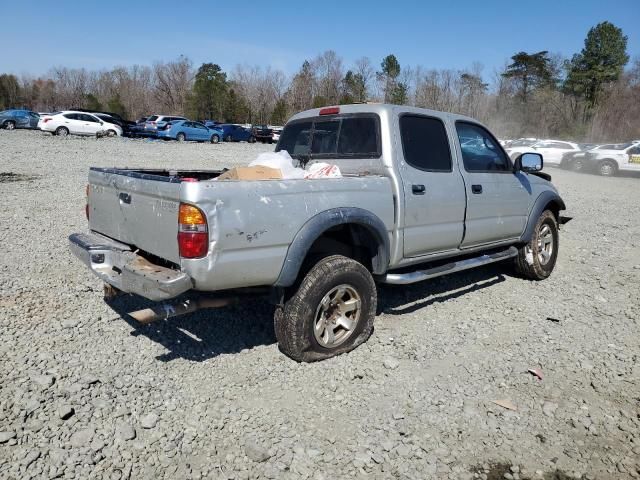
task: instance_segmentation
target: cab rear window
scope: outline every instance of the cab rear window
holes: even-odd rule
[[[276,151],[286,150],[294,158],[306,157],[313,158],[375,158],[380,156],[380,136],[379,117],[374,114],[358,114],[354,115],[326,116],[300,120],[292,122],[285,127],[281,134]]]

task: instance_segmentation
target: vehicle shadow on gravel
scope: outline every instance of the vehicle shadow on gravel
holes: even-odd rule
[[[273,324],[273,307],[264,299],[258,297],[252,298],[243,297],[237,304],[221,308],[201,310],[193,313],[154,322],[150,324],[142,324],[130,317],[128,313],[158,305],[139,297],[129,296],[122,296],[111,301],[107,304],[134,329],[130,334],[134,336],[143,335],[166,348],[169,351],[156,357],[160,361],[166,362],[179,358],[195,361],[205,361],[221,354],[239,353],[243,350],[263,345],[270,345],[276,343],[276,339]]]
[[[494,264],[440,277],[430,280],[408,285],[385,285],[381,287],[379,297],[378,314],[383,313],[391,315],[404,315],[427,307],[435,303],[442,303],[453,300],[472,292],[491,287],[505,281],[507,276],[512,273],[507,265]]]
[[[222,308],[204,310],[147,324],[142,324],[130,317],[128,313],[158,305],[139,297],[121,296],[107,303],[116,314],[133,328],[132,336],[143,335],[166,348],[168,352],[158,356],[158,360],[166,362],[179,358],[195,361],[205,361],[221,354],[231,354],[262,345],[273,345],[276,341],[273,323],[273,306],[268,303],[266,298],[256,297],[242,297],[237,304]],[[489,265],[483,267],[405,286],[380,286],[378,313],[401,315],[414,312],[438,302],[445,302],[503,282],[510,271],[507,266]]]

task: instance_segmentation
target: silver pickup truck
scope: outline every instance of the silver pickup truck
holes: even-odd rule
[[[275,330],[281,351],[297,361],[315,361],[352,350],[371,336],[377,303],[376,283],[407,284],[511,258],[517,271],[527,279],[541,280],[551,275],[558,253],[558,227],[565,204],[543,170],[542,155],[528,152],[512,161],[488,129],[469,117],[409,107],[386,105],[347,105],[305,111],[292,117],[283,130],[275,151],[285,150],[304,167],[318,161],[339,165],[342,178],[273,180],[216,180],[222,171],[90,168],[87,192],[87,212],[90,232],[70,235],[72,252],[113,290],[134,294],[160,302],[186,293],[199,296],[232,292],[249,287],[265,287],[276,305]]]

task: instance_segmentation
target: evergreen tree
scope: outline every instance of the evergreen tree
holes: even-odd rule
[[[377,73],[379,80],[383,83],[384,97],[385,102],[390,103],[397,103],[395,100],[402,97],[403,91],[406,98],[406,86],[398,88],[398,84],[397,79],[400,75],[401,69],[400,65],[395,55],[391,54],[386,56],[381,63],[382,71]]]
[[[530,54],[521,51],[511,57],[512,62],[501,75],[506,78],[513,79],[516,83],[518,90],[518,94],[525,103],[528,101],[530,93],[535,89],[549,86],[553,84],[553,78],[551,62],[547,51],[541,51],[536,53]]]
[[[87,94],[85,97],[85,104],[87,109],[97,111],[102,111],[103,107],[101,103],[94,94]]]
[[[287,105],[284,99],[279,99],[276,103],[274,107],[273,111],[271,115],[271,124],[276,125],[284,125],[288,117]]]
[[[122,102],[119,94],[117,94],[113,97],[107,102],[107,111],[120,115],[123,119],[127,117],[126,109]]]
[[[605,84],[616,81],[620,76],[629,59],[626,49],[627,45],[627,37],[623,35],[622,30],[611,23],[605,21],[590,29],[584,43],[584,47],[580,53],[573,56],[572,60],[567,65],[569,72],[564,85],[564,91],[585,99],[589,110],[596,106]]]
[[[227,104],[228,86],[226,74],[221,69],[219,65],[211,63],[204,63],[199,68],[195,76],[195,80],[190,101],[190,107],[191,114],[194,118],[203,119],[220,119],[225,113],[225,108]]]

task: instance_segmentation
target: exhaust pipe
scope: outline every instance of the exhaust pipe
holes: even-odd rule
[[[176,303],[164,303],[152,308],[148,308],[128,313],[133,318],[137,321],[143,324],[148,324],[159,320],[166,319],[194,312],[202,309],[213,308],[218,308],[230,305],[237,302],[237,298],[199,298],[197,299],[188,299],[184,301]]]

